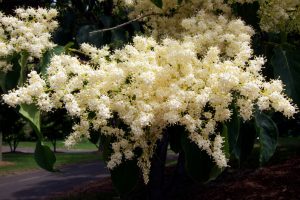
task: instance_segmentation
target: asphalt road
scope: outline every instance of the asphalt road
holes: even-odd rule
[[[53,195],[58,192],[67,191],[82,184],[86,183],[90,181],[101,180],[101,178],[109,176],[109,173],[103,162],[97,161],[98,162],[93,162],[75,165],[71,165],[61,168],[59,172],[53,173],[42,170],[39,170],[22,174],[4,176],[0,177],[0,200],[39,200]]]

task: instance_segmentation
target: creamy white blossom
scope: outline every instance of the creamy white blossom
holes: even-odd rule
[[[50,41],[51,37],[51,33],[55,30],[58,25],[57,21],[54,20],[58,13],[55,9],[48,9],[40,8],[36,9],[30,8],[27,9],[19,8],[15,10],[15,16],[6,16],[0,12],[0,71],[6,72],[12,69],[12,65],[8,57],[14,53],[18,53],[25,52],[29,54],[27,58],[41,58],[42,54],[48,49],[49,49],[56,45]]]

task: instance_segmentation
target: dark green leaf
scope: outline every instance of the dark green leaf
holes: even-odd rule
[[[62,54],[65,50],[66,49],[62,46],[56,46],[50,50],[47,51],[43,56],[40,63],[39,62],[39,67],[40,73],[44,76],[46,76],[47,70],[48,67],[51,59],[54,55],[58,55]]]
[[[256,133],[255,124],[252,122],[254,121],[249,121],[242,123],[240,127],[240,131],[236,145],[234,146],[233,153],[236,157],[236,158],[239,162],[240,163],[247,160],[247,159],[250,155],[252,152],[256,138]]]
[[[38,141],[36,145],[36,147],[34,155],[35,160],[38,165],[42,168],[49,171],[54,171],[54,163],[56,162],[56,158],[54,153],[53,153],[49,147],[42,144],[41,141]]]
[[[19,65],[15,66],[14,66],[13,70],[1,75],[1,81],[2,79],[1,88],[2,86],[3,91],[7,91],[17,87],[19,79],[20,73],[20,69]]]
[[[261,165],[264,165],[273,155],[277,147],[278,133],[277,127],[273,120],[268,116],[266,114],[257,112],[255,116],[255,118],[260,145],[260,151],[259,160]]]
[[[120,195],[125,195],[129,193],[134,189],[138,182],[140,174],[139,168],[138,168],[136,160],[126,160],[128,161],[123,161],[120,165],[111,170],[111,178],[113,183]]]
[[[6,73],[2,72],[0,72],[0,86],[3,92],[6,92],[6,82],[5,84],[6,78]]]
[[[28,105],[26,104],[21,104],[20,107],[19,113],[28,120],[35,131],[40,141],[43,137],[41,133],[40,126],[40,111],[39,111],[37,106],[33,104]]]
[[[99,143],[100,137],[100,133],[97,131],[90,131],[90,136],[89,141],[97,146]]]
[[[100,146],[101,144],[100,148],[102,149],[103,160],[106,162],[109,161],[112,151],[111,146],[112,140],[110,136],[100,135]]]
[[[163,1],[161,0],[151,0],[151,2],[155,4],[157,7],[162,8],[163,6]]]
[[[68,52],[69,51],[69,47],[70,49],[73,45],[74,47],[74,42],[70,42],[68,43],[63,47],[63,49],[64,47],[63,52],[57,53],[60,54],[64,52]]]
[[[271,64],[272,64],[274,70],[275,76],[280,78],[286,86],[286,91],[287,95],[293,99],[299,106],[300,104],[300,51],[298,50],[290,49],[292,48],[283,49],[283,47],[278,47],[274,49],[274,55],[271,60]]]
[[[181,5],[180,4],[184,1],[182,0],[177,0],[177,4]]]
[[[228,129],[226,125],[227,124],[223,124],[222,131],[221,137],[222,136],[224,141],[223,145],[223,149],[222,149],[225,154],[226,158],[229,159],[230,157],[229,141],[228,133],[229,133]]]
[[[3,82],[4,82],[2,86],[3,91],[7,91],[17,87],[18,84],[21,71],[21,68],[19,64],[20,56],[19,54],[14,54],[8,57],[8,61],[13,65],[13,69],[12,70],[7,72],[7,73],[2,75],[1,78]]]
[[[210,156],[204,151],[200,149],[199,148],[195,143],[190,141],[187,137],[187,133],[182,133],[181,136],[181,143],[183,150],[185,158],[185,167],[188,175],[192,178],[200,182],[205,182],[209,180],[211,180],[218,176],[222,171],[221,168],[219,171],[216,165],[212,160]]]
[[[240,118],[238,115],[237,107],[234,104],[232,109],[233,113],[232,112],[231,120],[228,122],[226,124],[228,131],[228,136],[229,150],[230,154],[232,154],[237,158],[238,156],[236,151],[235,150],[239,135],[240,131]]]
[[[26,82],[27,70],[27,66],[26,66],[28,61],[29,53],[24,51],[20,53],[21,56],[19,60],[19,64],[21,68],[20,69],[20,74],[19,78],[18,85],[21,86]]]

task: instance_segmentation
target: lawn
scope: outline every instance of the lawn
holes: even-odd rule
[[[26,171],[39,169],[39,168],[34,159],[33,154],[27,153],[4,153],[3,156],[3,160],[12,163],[12,165],[6,166],[0,166],[0,176],[3,175],[17,173]],[[56,157],[57,161],[55,166],[58,167],[68,164],[80,163],[80,162],[101,160],[102,158],[101,154],[98,152],[92,152],[90,153],[56,153]]]
[[[97,147],[93,144],[87,140],[83,140],[75,145],[72,149],[81,150],[97,150]],[[17,150],[18,152],[18,148],[35,148],[35,144],[37,144],[33,141],[21,141],[18,146]],[[57,143],[57,149],[67,149],[64,145],[64,141],[62,140],[58,140]],[[43,143],[51,148],[53,148],[52,143],[50,141],[46,141]]]

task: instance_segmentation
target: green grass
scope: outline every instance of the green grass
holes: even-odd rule
[[[32,170],[39,169],[39,168],[34,159],[33,154],[25,153],[4,153],[3,156],[3,160],[6,161],[11,162],[15,165],[5,166],[0,166],[0,175],[3,175],[17,173]],[[57,159],[55,167],[59,167],[63,165],[78,163],[86,161],[94,161],[99,160],[99,162],[102,158],[101,154],[97,152],[92,152],[94,153],[57,153],[56,156]]]
[[[97,150],[97,147],[93,144],[90,142],[86,140],[84,140],[75,145],[72,149],[89,150]],[[17,151],[18,149],[19,148],[35,148],[35,144],[37,144],[33,141],[21,141],[18,146]],[[57,140],[57,149],[66,149],[65,145],[64,147],[64,142],[63,140],[59,140],[58,142]],[[53,147],[51,142],[49,141],[45,141],[44,144],[48,146],[52,149]]]

